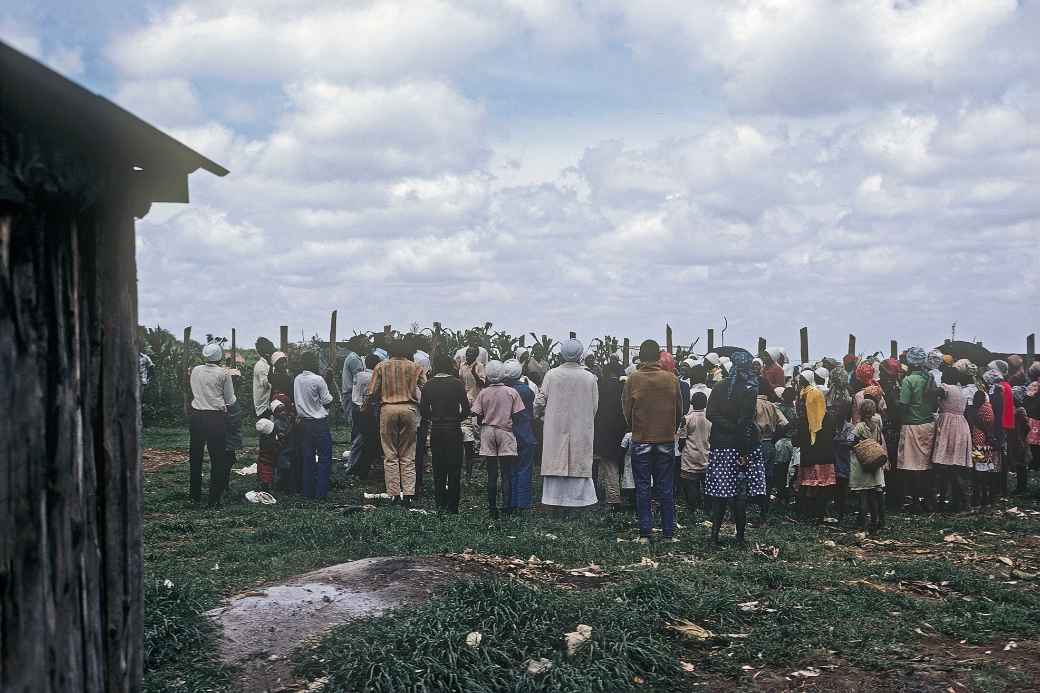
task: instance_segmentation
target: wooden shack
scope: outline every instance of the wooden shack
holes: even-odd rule
[[[146,215],[152,202],[188,202],[187,175],[200,168],[222,177],[228,171],[124,110],[0,42],[0,408],[0,691],[135,691],[142,686],[142,621],[141,472],[140,468],[135,219]]]

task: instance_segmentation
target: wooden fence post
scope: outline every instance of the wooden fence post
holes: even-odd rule
[[[802,327],[800,330],[800,347],[802,364],[806,364],[809,363],[809,350],[808,331],[807,327]]]
[[[897,340],[890,340],[890,358],[898,358],[899,353],[898,350],[898,344]]]
[[[757,355],[761,356],[765,351],[767,346],[767,342],[765,338],[759,337],[758,340],[758,348]]]
[[[856,355],[856,336],[850,333],[848,336],[848,349],[847,353],[851,355]]]
[[[182,364],[180,379],[184,402],[184,412],[186,417],[190,412],[190,406],[192,398],[190,384],[189,370],[190,358],[190,349],[191,325],[184,329],[183,335]]]
[[[707,352],[710,353],[714,351],[714,329],[710,327],[707,331]]]
[[[1035,341],[1036,337],[1034,332],[1026,337],[1027,367],[1032,364],[1035,360],[1036,353],[1035,348]]]
[[[673,353],[673,343],[672,328],[666,322],[666,349],[669,354]]]
[[[237,359],[236,357],[237,353],[236,330],[237,329],[233,328],[231,330],[231,356],[230,356],[232,368],[237,368]]]
[[[282,325],[280,328],[280,351],[287,354],[289,341],[288,338],[288,326]]]
[[[626,369],[631,364],[630,355],[630,339],[626,336],[623,341],[623,364]]]
[[[330,391],[333,396],[334,401],[340,400],[340,387],[337,386],[336,369],[336,362],[337,352],[336,348],[337,328],[337,310],[333,310],[331,314],[330,321],[329,358],[329,370],[327,379]]]

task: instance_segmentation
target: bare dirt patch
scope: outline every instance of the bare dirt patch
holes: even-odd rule
[[[221,660],[240,669],[236,683],[240,690],[254,692],[306,690],[306,683],[294,680],[289,654],[307,640],[318,637],[333,627],[353,619],[377,616],[392,608],[426,599],[440,587],[467,571],[456,561],[441,557],[368,558],[332,566],[294,577],[285,583],[256,589],[231,598],[225,606],[206,613],[222,627],[223,634],[220,645]]]
[[[1001,641],[986,645],[974,646],[962,643],[929,639],[918,644],[887,671],[870,671],[850,665],[847,661],[826,652],[813,653],[798,665],[786,668],[766,667],[744,667],[745,676],[735,680],[691,673],[692,690],[735,691],[813,691],[819,693],[863,691],[882,693],[972,693],[986,691],[1036,691],[1040,685],[1040,643],[1032,641]]]
[[[186,464],[188,460],[188,455],[186,451],[180,450],[160,449],[152,448],[144,448],[141,455],[142,459],[142,468],[144,472],[153,472],[161,468],[183,464]]]

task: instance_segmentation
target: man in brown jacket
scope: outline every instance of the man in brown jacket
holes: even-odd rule
[[[641,543],[650,543],[652,520],[650,508],[651,484],[661,508],[663,541],[674,542],[675,514],[674,488],[675,436],[682,418],[680,385],[677,376],[670,370],[664,369],[659,362],[661,352],[659,344],[653,340],[645,340],[640,347],[638,368],[626,381],[623,394],[623,406],[625,417],[632,430],[631,449],[632,469],[636,487],[636,503],[639,520]]]

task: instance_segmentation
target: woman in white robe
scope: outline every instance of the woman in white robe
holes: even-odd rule
[[[569,339],[561,345],[562,364],[547,373],[535,401],[535,414],[544,419],[541,473],[543,478],[542,503],[548,506],[583,507],[595,504],[597,499],[593,476],[594,424],[598,401],[598,384],[595,375],[583,368],[581,362],[584,349],[577,339]]]

